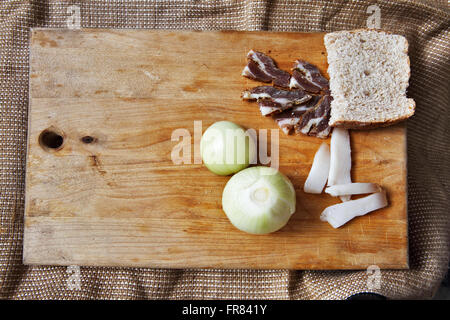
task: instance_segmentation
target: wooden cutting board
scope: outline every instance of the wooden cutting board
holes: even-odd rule
[[[406,138],[404,125],[369,131],[351,131],[353,181],[379,183],[388,191],[389,207],[356,219],[336,230],[318,218],[323,209],[340,201],[328,195],[305,194],[302,189],[316,151],[323,140],[313,137],[284,135],[271,118],[262,118],[256,104],[240,100],[241,90],[261,84],[241,76],[249,48],[269,53],[283,69],[289,70],[295,58],[302,58],[316,65],[326,74],[326,54],[321,33],[207,32],[90,29],[81,31],[34,29],[31,41],[30,97],[24,247],[24,264],[163,267],[176,268],[215,268],[364,269],[371,265],[387,268],[407,268]],[[170,139],[175,129],[185,128],[192,136],[192,145],[200,139],[199,131],[194,138],[194,121],[202,121],[202,131],[217,120],[230,120],[250,129],[269,129],[279,134],[279,168],[294,184],[297,194],[297,210],[283,230],[267,235],[250,235],[235,229],[227,219],[221,208],[221,193],[229,177],[215,176],[201,164],[174,164],[171,159],[172,150],[180,142]],[[199,154],[192,148],[192,159]]]

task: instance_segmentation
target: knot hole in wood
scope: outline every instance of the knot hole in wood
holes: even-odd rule
[[[42,131],[40,135],[39,136],[39,144],[44,150],[49,151],[57,151],[61,149],[62,149],[64,142],[64,133],[60,130],[56,128],[52,127],[51,127]]]

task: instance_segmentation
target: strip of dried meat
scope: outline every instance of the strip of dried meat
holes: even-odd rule
[[[302,133],[306,135],[319,137],[320,138],[327,138],[331,132],[331,128],[328,124],[330,116],[331,104],[332,98],[330,95],[326,95],[321,98],[319,103],[313,108],[304,113],[300,122],[295,125],[295,133]]]
[[[258,102],[263,104],[264,111],[263,115],[268,115],[276,112],[280,112],[293,106],[301,104],[311,99],[311,95],[307,94],[302,90],[285,90],[270,86],[260,86],[244,91],[242,94],[242,98],[245,100],[257,100]]]
[[[300,122],[303,115],[309,110],[313,109],[320,100],[322,96],[313,96],[310,100],[305,103],[301,105],[294,106],[291,108],[280,113],[274,114],[273,118],[277,123],[280,128],[284,133],[288,135],[292,133],[295,125],[296,125]]]
[[[247,55],[249,61],[242,73],[243,76],[259,81],[268,83],[273,82],[273,84],[280,87],[289,88],[290,80],[291,76],[289,72],[279,69],[273,59],[263,53],[251,50]]]
[[[292,105],[288,104],[284,104],[284,105],[273,101],[269,99],[262,99],[258,101],[258,105],[260,109],[261,114],[264,116],[268,116],[274,114],[276,114],[282,112],[287,109],[292,107]]]
[[[329,88],[329,81],[325,78],[322,75],[317,67],[305,61],[301,60],[296,60],[293,69],[293,73],[291,78],[289,88],[299,88],[312,93],[318,93],[322,90],[328,92]]]

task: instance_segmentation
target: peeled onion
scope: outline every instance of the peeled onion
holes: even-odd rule
[[[257,166],[245,169],[236,174],[229,180],[224,189],[222,199],[222,206],[225,213],[233,225],[237,228],[245,232],[255,234],[266,234],[276,231],[285,226],[291,216],[295,212],[296,202],[296,196],[294,188],[289,179],[277,170],[270,167]]]
[[[254,163],[256,155],[256,144],[254,139],[251,135],[247,134],[241,126],[229,121],[219,121],[210,126],[204,133],[200,142],[200,150],[203,162],[208,169],[212,172],[219,175],[229,175],[237,172],[249,166],[250,163]]]

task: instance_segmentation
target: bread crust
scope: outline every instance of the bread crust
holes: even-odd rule
[[[355,121],[337,121],[334,123],[329,125],[332,127],[337,127],[347,129],[354,129],[359,130],[372,129],[390,126],[398,123],[407,119],[408,117],[407,115],[406,117],[402,117],[394,120],[390,120],[383,122],[373,122],[367,123]]]
[[[390,126],[398,123],[405,120],[414,115],[415,111],[415,105],[416,107],[415,101],[411,99],[411,104],[410,108],[413,111],[401,117],[394,119],[390,119],[386,121],[382,122],[364,122],[345,120],[336,121],[329,124],[332,127],[336,127],[348,129],[371,129]]]

